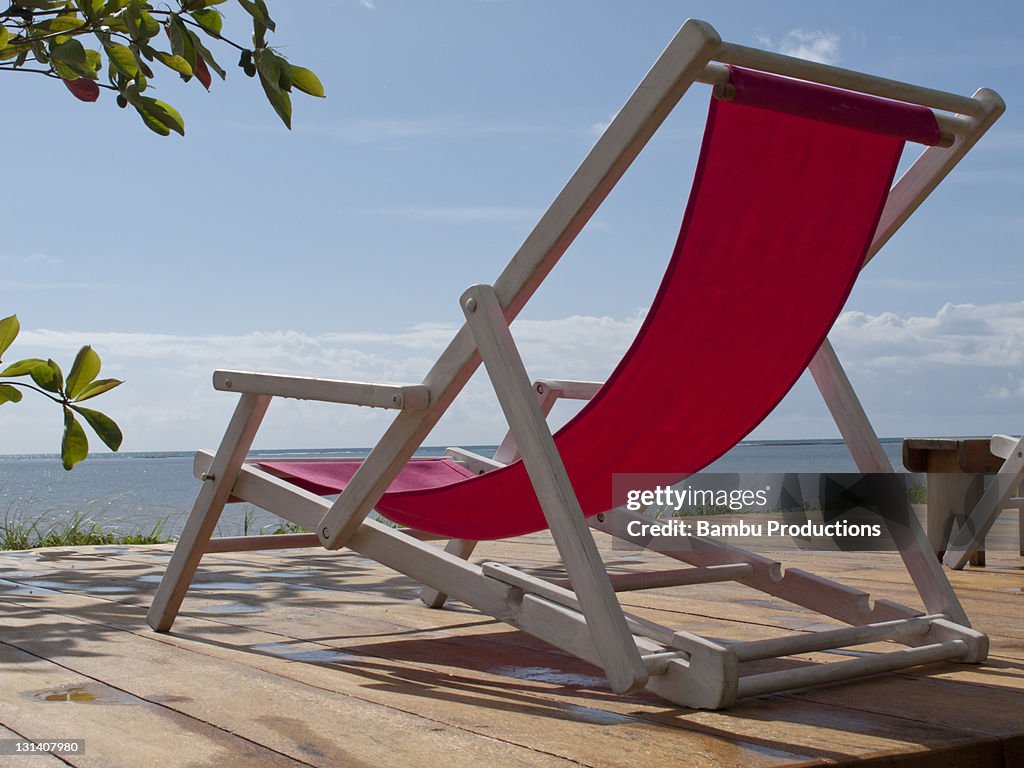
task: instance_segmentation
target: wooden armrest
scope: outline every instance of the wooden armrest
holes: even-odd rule
[[[533,384],[534,392],[538,399],[541,410],[545,418],[550,413],[557,399],[591,400],[603,385],[603,382],[581,381],[554,379],[536,379]],[[493,458],[500,464],[511,463],[519,458],[519,451],[511,432],[508,431]]]
[[[534,389],[539,396],[543,396],[549,391],[555,400],[559,398],[565,399],[588,400],[592,399],[604,384],[603,382],[579,381],[552,379],[539,379],[534,382]]]
[[[484,474],[495,469],[505,466],[502,462],[471,452],[461,448],[448,448],[444,451],[446,457],[464,466],[471,471],[478,475]]]
[[[430,397],[429,389],[424,385],[373,383],[295,376],[219,370],[214,373],[213,383],[216,390],[358,405],[363,406],[404,410],[423,410],[429,405]]]

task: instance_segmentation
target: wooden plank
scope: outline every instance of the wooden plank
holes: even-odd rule
[[[720,39],[710,24],[690,19],[680,29],[521,246],[494,284],[506,317],[510,322],[520,311],[720,46]],[[423,380],[431,393],[431,406],[423,412],[399,414],[364,462],[318,529],[327,548],[343,547],[481,363],[468,327],[464,325]]]
[[[22,719],[30,719],[37,712],[50,716],[51,723],[87,730],[85,738],[103,745],[101,754],[114,756],[117,763],[96,761],[92,765],[181,765],[183,749],[197,764],[232,765],[248,752],[269,758],[255,764],[273,766],[406,766],[420,762],[425,754],[444,765],[474,767],[482,761],[523,767],[567,765],[562,759],[460,728],[454,728],[431,717],[360,699],[357,695],[325,695],[321,673],[301,682],[248,665],[249,654],[235,652],[211,658],[198,643],[153,642],[123,630],[101,632],[103,654],[78,654],[71,643],[57,649],[41,635],[62,627],[81,633],[91,626],[65,617],[8,617],[6,634],[18,660],[42,651],[63,668],[46,680],[25,668],[17,687],[4,689],[0,696],[22,709]],[[25,698],[17,702],[19,692],[79,683],[84,678],[111,680],[117,691],[103,684],[97,694],[115,696],[116,706],[108,706],[104,721],[88,727],[101,708],[82,705],[73,713],[42,703],[25,712]],[[220,749],[208,747],[209,733],[220,736]],[[146,738],[128,739],[126,734],[144,734]],[[204,724],[215,718],[216,728]],[[117,759],[119,752],[131,757]]]
[[[148,614],[150,625],[158,631],[166,631],[170,629],[186,592],[223,509],[230,496],[241,466],[272,398],[264,395],[243,394],[240,398],[213,462],[207,479],[200,490]]]
[[[375,636],[373,646],[353,645],[345,620],[352,610],[327,614],[318,608],[307,612],[310,621],[286,621],[280,625],[334,642],[339,662],[330,663],[331,646],[293,642],[279,634],[258,633],[239,625],[227,633],[223,624],[182,616],[178,626],[183,639],[160,635],[161,641],[235,664],[242,658],[247,665],[314,686],[328,702],[334,692],[353,695],[509,741],[590,765],[611,767],[631,762],[642,742],[644,758],[654,765],[693,766],[742,766],[819,764],[817,759],[863,758],[900,752],[908,765],[924,765],[933,752],[956,744],[967,750],[978,741],[950,726],[923,728],[904,717],[880,718],[839,707],[806,706],[799,700],[776,699],[747,704],[735,712],[686,712],[684,717],[653,699],[612,697],[585,684],[571,684],[575,671],[586,677],[588,668],[570,665],[568,674],[551,670],[551,682],[544,677],[546,660],[520,650],[500,653],[501,644],[484,638],[466,643],[456,638],[423,642],[398,632],[392,640]],[[391,602],[391,614],[409,615],[409,603]],[[265,652],[240,654],[227,648],[226,634],[232,647],[269,649]],[[200,688],[195,702],[217,712]],[[172,695],[161,679],[154,682],[163,695]],[[374,739],[384,725],[357,737]],[[361,654],[369,651],[381,661],[341,653]],[[562,658],[559,668],[572,661]]]
[[[629,692],[646,684],[647,674],[612,588],[553,438],[537,403],[530,380],[504,317],[497,295],[491,286],[473,286],[462,295],[461,302],[495,392],[518,447],[541,508],[561,557],[564,561],[612,688],[617,692]]]
[[[26,619],[10,618],[5,621],[5,640],[0,641],[0,662],[4,670],[4,685],[0,687],[0,720],[19,733],[31,739],[85,739],[85,755],[62,758],[72,765],[87,767],[132,768],[155,765],[182,765],[183,747],[187,748],[188,763],[214,765],[252,765],[261,768],[297,768],[311,764],[302,759],[293,759],[259,743],[175,710],[152,699],[147,699],[78,671],[72,662],[74,643],[66,642],[63,653],[40,637],[29,652],[11,643],[30,626]],[[134,657],[129,665],[121,656],[106,656],[105,664],[126,669],[142,661]],[[40,617],[39,627],[71,629],[58,619]],[[5,766],[16,764],[10,757],[1,757],[0,762]],[[38,758],[40,765],[62,763]]]
[[[405,384],[373,383],[345,380],[237,371],[219,370],[214,373],[214,389],[224,391],[347,404],[370,407],[413,411],[425,409],[429,405],[430,395],[428,388],[420,384]]]
[[[296,581],[320,587],[295,593],[303,599],[258,600],[269,609],[264,613],[201,619],[183,615],[177,626],[181,637],[157,635],[161,642],[181,644],[214,657],[239,658],[236,648],[272,642],[300,656],[304,651],[370,653],[383,661],[353,660],[328,666],[246,653],[246,664],[271,665],[277,674],[300,675],[330,700],[334,677],[324,678],[325,669],[366,670],[364,694],[404,710],[425,711],[446,722],[457,717],[500,739],[517,740],[529,733],[528,743],[590,765],[623,764],[644,743],[644,757],[652,765],[758,765],[770,758],[789,764],[811,756],[840,764],[928,766],[964,759],[1004,759],[1003,743],[1009,750],[1014,698],[1024,691],[1024,680],[1010,668],[957,666],[929,672],[944,679],[888,675],[851,686],[808,690],[797,697],[772,697],[748,701],[732,712],[679,712],[652,698],[622,698],[564,682],[563,671],[594,674],[574,660],[507,645],[526,635],[476,623],[474,631],[495,634],[463,639],[465,612],[417,611],[410,601],[415,592],[396,588],[387,572],[350,554],[301,556],[296,553],[244,553],[208,557],[210,568],[230,574],[244,573],[256,584],[270,583],[263,573],[310,563],[319,564],[320,579]],[[152,569],[163,547],[138,547],[120,551],[66,550],[61,558],[40,561],[36,553],[0,556],[0,567],[43,562],[60,569],[61,579],[77,574],[84,586],[118,572],[116,563],[131,566],[128,579],[138,578],[137,564]],[[108,600],[71,596],[23,597],[37,603],[41,612],[86,616],[66,600],[95,604],[94,620],[112,624],[115,615]],[[898,559],[887,554],[830,553],[824,563],[842,569],[846,560],[866,565],[884,581],[897,577]],[[510,559],[535,549],[540,559],[554,560],[554,550],[542,535],[514,542],[485,543],[488,556]],[[385,627],[361,626],[360,618],[373,614],[394,622],[394,637],[384,637]],[[404,630],[447,620],[452,628],[447,637]],[[771,603],[746,602],[749,620],[762,622]],[[116,620],[142,627],[140,610],[125,605]],[[964,600],[973,614],[979,601],[996,592],[973,590]],[[367,592],[335,592],[353,579],[356,574]],[[972,687],[956,681],[975,672],[988,675]],[[804,565],[813,566],[820,554],[796,553]],[[868,711],[872,701],[892,712],[888,717]],[[261,618],[268,632],[255,632],[246,625]],[[644,593],[644,597],[672,602],[670,594]],[[1005,621],[1020,620],[1011,606],[1003,611]],[[664,729],[656,732],[636,732],[637,723]],[[45,632],[50,643],[65,637],[61,633]],[[535,670],[550,666],[550,682]],[[321,569],[338,561],[337,575]],[[313,643],[288,642],[295,637],[311,638]],[[999,575],[981,572],[987,584]],[[705,601],[696,610],[705,611],[715,601]],[[755,632],[757,624],[735,625]],[[510,671],[487,672],[505,664]],[[1007,604],[1020,598],[1004,594]],[[372,731],[359,738],[377,738]],[[366,602],[351,602],[361,594]]]

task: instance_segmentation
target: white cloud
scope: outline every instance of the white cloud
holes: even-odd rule
[[[857,312],[848,312],[841,316],[832,333],[835,342],[850,350],[858,366],[865,370],[906,372],[928,370],[938,367],[967,367],[975,370],[1024,368],[1024,302],[1010,302],[979,306],[971,304],[946,304],[933,316],[915,316],[903,317],[891,312],[874,315]]]
[[[168,450],[216,446],[236,397],[213,390],[209,379],[214,368],[229,368],[375,381],[419,382],[455,333],[453,324],[423,323],[394,332],[309,334],[289,331],[210,336],[24,330],[8,356],[49,355],[67,366],[79,346],[90,342],[104,358],[104,375],[126,379],[126,384],[93,402],[117,419],[126,433],[125,450]],[[983,305],[947,304],[932,315],[843,313],[830,336],[878,432],[884,436],[980,434],[1024,430],[1024,399],[1024,301]],[[519,320],[512,327],[531,376],[594,380],[605,378],[627,348],[642,321],[642,312],[625,318],[575,316],[554,320]],[[327,404],[275,400],[256,447],[365,447],[373,444],[392,418],[389,412]],[[426,443],[432,445],[497,443],[506,428],[489,383],[479,372]],[[822,437],[836,433],[813,386],[804,381],[754,437]],[[60,419],[39,403],[0,410],[4,452],[54,451],[56,433],[37,427]],[[572,413],[557,414],[559,422]]]
[[[376,10],[376,0],[359,0],[361,6],[370,10]]]
[[[770,36],[764,35],[758,37],[758,42],[765,47],[776,50],[786,55],[826,64],[837,64],[840,59],[840,36],[834,32],[822,30],[805,30],[800,27],[787,32],[783,37],[777,40]]]

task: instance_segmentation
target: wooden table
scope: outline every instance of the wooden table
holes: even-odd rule
[[[984,475],[996,473],[1004,461],[989,451],[990,440],[986,438],[908,438],[903,441],[903,463],[908,472],[927,473],[927,536],[939,559],[943,557],[954,520],[960,523],[981,497],[984,489]],[[980,548],[971,559],[971,565],[985,565],[985,550]]]

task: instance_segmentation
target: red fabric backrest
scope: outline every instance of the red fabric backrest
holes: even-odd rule
[[[699,161],[679,237],[662,283],[636,340],[596,397],[554,436],[585,514],[594,515],[611,507],[613,473],[693,473],[713,462],[756,427],[792,387],[824,339],[849,294],[875,231],[906,137],[933,144],[939,133],[930,110],[777,77],[733,70],[736,98],[730,102],[712,99]],[[475,539],[500,538],[543,529],[546,524],[521,461],[477,478],[440,480],[437,487],[388,492],[376,507],[382,514],[411,527],[448,536]],[[536,372],[557,377],[558,371]]]

